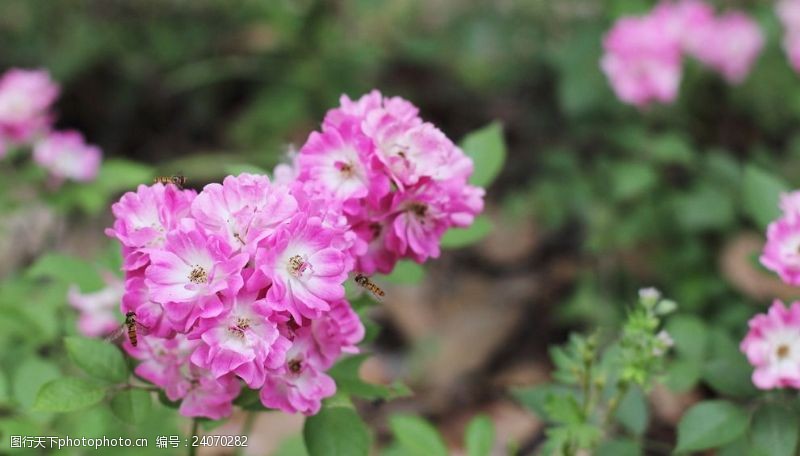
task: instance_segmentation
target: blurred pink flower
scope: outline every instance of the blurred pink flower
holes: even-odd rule
[[[729,82],[733,84],[741,83],[745,79],[762,48],[764,43],[763,33],[757,23],[743,13],[732,10],[696,29],[688,29],[697,44],[688,51],[701,62],[716,70]]]
[[[781,217],[768,225],[767,232],[767,240],[760,261],[765,267],[777,273],[784,282],[793,285],[800,285],[800,192],[794,192],[782,195],[780,207],[784,211]]]
[[[87,337],[99,337],[108,335],[120,326],[119,309],[124,290],[124,283],[111,273],[103,275],[106,287],[95,292],[81,293],[79,287],[74,284],[69,287],[67,299],[70,305],[79,311],[78,330]]]
[[[753,383],[761,389],[784,388],[782,387],[800,388],[800,302],[794,302],[787,309],[781,301],[775,300],[767,313],[757,315],[749,321],[749,331],[741,344],[741,349],[755,369],[752,378]]]
[[[776,13],[783,26],[784,30],[783,46],[793,70],[800,72],[800,0],[781,0],[776,5]]]
[[[26,142],[32,140],[34,136],[47,130],[52,116],[49,110],[60,92],[57,85],[45,70],[10,69],[0,77],[0,156],[4,154],[5,145]]]
[[[669,16],[660,14],[641,17],[629,17],[618,20],[603,40],[604,54],[601,59],[600,65],[621,101],[640,107],[644,107],[654,102],[670,103],[676,99],[682,73],[681,62],[681,47],[676,33],[669,31],[673,25]]]
[[[99,148],[85,143],[83,136],[80,132],[69,130],[71,131],[52,132],[46,137],[35,144],[33,154],[34,160],[49,172],[57,182],[67,179],[84,182],[93,180],[96,176],[101,162],[101,152]]]

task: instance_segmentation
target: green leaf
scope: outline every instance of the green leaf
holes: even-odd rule
[[[677,392],[684,392],[689,390],[695,386],[700,380],[703,364],[700,360],[694,360],[680,357],[670,362],[667,367],[667,376],[665,380],[666,386],[671,390]]]
[[[683,135],[676,132],[672,132],[659,135],[649,141],[649,151],[652,157],[659,162],[668,164],[675,163],[687,165],[692,162],[694,155],[692,148],[688,139]]]
[[[463,150],[474,162],[474,171],[470,179],[472,185],[483,187],[488,187],[495,179],[502,169],[506,156],[506,149],[501,124],[494,122],[465,136],[460,145]]]
[[[34,405],[34,410],[41,411],[67,412],[81,409],[97,403],[101,401],[105,395],[106,391],[106,387],[97,384],[83,379],[70,377],[64,377],[49,382],[43,385],[37,395]]]
[[[768,224],[780,215],[779,204],[779,194],[788,191],[789,187],[780,177],[771,174],[753,165],[746,165],[744,171],[742,186],[742,207],[745,214],[761,229],[765,229]]]
[[[306,447],[310,456],[365,456],[369,453],[370,437],[366,425],[351,405],[341,401],[334,404],[325,403],[318,414],[307,418],[304,425],[303,434]]]
[[[117,347],[109,343],[100,340],[74,336],[65,338],[66,349],[71,359],[83,370],[92,377],[110,382],[119,383],[125,382],[130,374],[123,355]]]
[[[748,423],[748,416],[744,411],[733,404],[724,400],[703,401],[690,408],[682,418],[678,426],[678,440],[676,452],[682,453],[718,447],[737,439],[746,431]]]
[[[246,173],[260,175],[268,175],[269,173],[265,170],[257,165],[249,164],[225,164],[223,168],[227,174],[237,176],[242,173]]]
[[[119,191],[128,190],[134,191],[139,184],[151,185],[155,176],[155,170],[151,167],[137,162],[121,159],[108,159],[103,161],[95,183],[100,187],[108,194]]]
[[[409,260],[398,261],[393,271],[390,274],[383,277],[387,282],[398,284],[415,284],[421,281],[425,275],[425,269],[420,265]]]
[[[658,176],[650,165],[642,163],[634,163],[625,162],[615,164],[612,170],[611,182],[612,186],[612,194],[615,199],[622,200],[629,199],[643,194],[648,191],[656,185],[658,181]]]
[[[693,315],[674,315],[667,321],[666,330],[670,335],[674,341],[674,349],[679,355],[692,360],[701,361],[705,357],[707,342],[707,329],[705,323],[700,319]]]
[[[640,388],[634,387],[629,390],[620,403],[616,413],[616,419],[629,431],[633,434],[638,435],[642,434],[647,429],[649,416],[646,399]]]
[[[61,372],[52,364],[45,362],[38,358],[31,357],[18,366],[13,377],[13,397],[16,398],[24,409],[30,408],[34,403],[38,392],[43,385],[51,380],[61,377]]]
[[[465,445],[468,456],[487,456],[491,454],[494,441],[494,426],[490,418],[484,415],[479,415],[472,419],[466,428]]]
[[[407,451],[410,455],[419,456],[445,456],[449,455],[446,445],[437,431],[432,425],[425,420],[415,416],[399,414],[389,417],[389,425],[400,447]]]
[[[453,228],[448,230],[441,239],[440,247],[447,248],[459,248],[468,246],[476,243],[481,240],[489,234],[493,227],[487,216],[479,216],[474,220],[473,224],[466,228]]]
[[[755,396],[759,392],[752,383],[751,377],[752,373],[752,367],[746,360],[742,354],[737,353],[735,356],[715,359],[713,359],[704,363],[702,376],[704,381],[713,389],[720,394],[733,397],[744,398]]]
[[[642,454],[641,447],[636,441],[627,439],[616,439],[607,441],[600,445],[595,456],[638,456]]]
[[[152,405],[152,399],[150,394],[146,391],[139,389],[128,389],[120,392],[113,397],[110,404],[112,412],[119,418],[124,421],[131,424],[138,424],[142,422],[147,418],[151,411]]]
[[[301,435],[294,435],[283,440],[275,451],[271,456],[308,456],[303,439]]]
[[[37,279],[46,278],[56,280],[66,284],[76,284],[80,289],[84,293],[101,289],[104,285],[101,277],[89,263],[80,259],[64,254],[52,253],[43,256],[36,261],[26,272],[26,277]]]
[[[756,411],[752,422],[751,439],[754,447],[766,454],[773,456],[792,456],[796,454],[800,429],[800,421],[797,414],[778,404],[765,404]]]
[[[359,374],[360,367],[369,356],[366,354],[360,354],[342,359],[327,372],[335,381],[337,385],[337,391],[346,394],[371,400],[378,399],[391,399],[410,395],[411,391],[406,386],[401,383],[397,383],[388,386],[368,383],[362,380]]]
[[[524,388],[515,388],[511,390],[512,395],[523,405],[543,419],[548,419],[546,408],[547,399],[552,395],[562,395],[571,394],[572,390],[563,386],[552,384],[543,384],[532,387]]]

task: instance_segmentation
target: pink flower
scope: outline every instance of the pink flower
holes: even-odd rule
[[[759,261],[767,268],[779,274],[782,280],[791,285],[800,285],[800,192],[782,195],[781,204],[783,215],[779,219],[772,222],[767,229],[767,241]]]
[[[96,176],[99,168],[102,154],[98,147],[86,144],[81,133],[72,130],[60,132],[52,132],[45,138],[35,145],[33,153],[34,160],[40,165],[49,171],[52,176],[59,182],[64,179],[69,179],[84,182],[93,180]]]
[[[254,286],[261,287],[269,280],[272,284],[266,295],[267,302],[275,309],[281,311],[288,310],[297,321],[303,317],[314,318],[330,309],[330,302],[344,298],[343,283],[347,276],[345,256],[340,249],[333,247],[343,241],[338,233],[323,226],[320,220],[307,217],[301,214],[293,219],[289,225],[277,233],[270,244],[259,249],[256,255],[256,264],[260,266],[256,278],[248,287]]]
[[[37,134],[46,130],[51,118],[50,108],[58,95],[59,89],[45,70],[38,70],[10,69],[0,79],[0,146],[4,143],[19,143],[29,141]]]
[[[359,123],[343,123],[339,128],[328,128],[323,133],[313,132],[306,143],[301,149],[298,157],[299,177],[300,181],[313,181],[326,193],[343,202],[355,203],[371,194],[375,197],[379,197],[389,192],[389,182],[387,176],[381,172],[372,141],[361,132]]]
[[[122,313],[135,312],[137,323],[146,328],[148,333],[155,336],[165,338],[172,338],[175,334],[175,330],[165,315],[163,306],[151,299],[149,288],[145,285],[144,271],[140,270],[133,273],[129,273],[124,284],[125,291],[122,297]]]
[[[196,221],[210,232],[222,236],[228,244],[237,249],[241,248],[250,253],[254,252],[259,241],[273,233],[278,226],[290,219],[297,209],[297,203],[285,186],[271,185],[267,176],[259,176],[243,173],[237,177],[229,176],[225,178],[222,185],[214,183],[207,185],[192,203],[191,211]]]
[[[221,419],[231,415],[232,411],[233,401],[241,391],[241,384],[233,374],[221,377],[215,378],[206,371],[200,371],[201,375],[195,376],[187,393],[181,403],[179,410],[180,414],[187,417],[205,417],[214,420]]]
[[[408,101],[398,97],[385,98],[378,90],[373,90],[369,93],[364,95],[357,101],[353,101],[346,95],[340,96],[340,107],[328,111],[323,122],[323,130],[340,128],[343,124],[355,121],[360,124],[372,111],[381,110],[392,116],[395,120],[416,125],[423,122],[418,116],[419,109]]]
[[[483,190],[468,186],[453,186],[439,185],[432,181],[427,181],[408,192],[396,194],[392,203],[392,214],[389,220],[389,229],[386,235],[386,245],[388,249],[398,254],[409,257],[420,263],[431,257],[437,258],[440,252],[439,243],[441,237],[447,229],[453,226],[467,226],[471,224],[475,216],[483,207]]]
[[[81,293],[77,285],[71,285],[68,292],[68,302],[80,312],[78,323],[78,329],[84,335],[90,337],[98,337],[107,335],[114,331],[120,324],[119,319],[119,307],[124,288],[123,282],[111,274],[104,274],[104,279],[107,287],[91,293]]]
[[[166,339],[148,335],[139,336],[138,344],[135,348],[129,345],[125,345],[126,351],[134,357],[141,361],[134,370],[135,374],[157,386],[163,388],[168,399],[172,401],[176,401],[184,397],[191,387],[191,380],[190,371],[187,363],[192,352],[200,342],[196,340],[190,340],[181,334],[177,334],[171,338]]]
[[[800,285],[800,222],[782,218],[770,223],[767,230],[767,242],[764,248],[760,261],[766,268],[778,273],[782,280],[791,285]]]
[[[186,331],[200,318],[213,318],[218,316],[223,310],[218,294],[223,291],[229,294],[236,294],[244,283],[240,272],[248,260],[247,254],[234,254],[232,247],[220,238],[206,233],[192,219],[184,219],[178,228],[168,233],[163,249],[148,249],[151,261],[145,272],[146,284],[150,290],[152,299],[164,305],[166,314],[177,330]]]
[[[428,177],[438,180],[445,180],[468,177],[472,171],[471,161],[438,129],[429,123],[416,124],[398,121],[395,117],[383,110],[371,111],[365,122],[364,130],[375,142],[377,156],[382,161],[393,180],[399,187],[412,186],[418,183],[421,178]]]
[[[800,388],[800,302],[794,302],[787,309],[781,301],[775,299],[767,314],[758,314],[749,321],[749,331],[741,344],[741,349],[755,369],[752,378],[754,384],[761,389],[767,389],[787,387]]]
[[[311,321],[312,332],[317,345],[317,351],[319,355],[320,365],[326,368],[332,366],[342,353],[358,353],[357,345],[363,338],[365,334],[365,329],[358,316],[346,301],[342,300],[333,304],[330,311],[321,318]]]
[[[621,101],[641,107],[646,106],[653,102],[669,103],[675,100],[681,78],[681,46],[676,34],[669,29],[673,24],[669,17],[659,14],[642,17],[629,17],[618,20],[604,38],[603,45],[605,52],[600,63],[601,67]]]
[[[734,11],[726,13],[715,20],[692,32],[698,44],[691,50],[692,55],[700,61],[721,73],[726,80],[734,85],[740,83],[745,79],[764,44],[764,38],[760,28],[756,22],[743,13]]]
[[[317,414],[321,406],[321,400],[334,394],[336,390],[336,386],[332,378],[322,372],[314,352],[315,343],[309,328],[301,328],[296,332],[292,347],[287,351],[285,364],[279,369],[268,374],[264,386],[260,392],[261,402],[267,407],[276,408],[288,413],[300,412],[307,415]]]
[[[784,28],[783,46],[791,65],[795,71],[800,72],[800,1],[796,0],[782,0],[776,4],[776,12]]]
[[[269,319],[272,313],[265,301],[256,299],[258,292],[240,292],[237,296],[227,299],[224,303],[227,311],[216,319],[203,322],[198,329],[202,342],[192,355],[191,361],[196,365],[209,370],[216,379],[230,373],[234,373],[244,380],[251,388],[260,388],[264,383],[267,368],[276,368],[284,363],[286,352],[291,343],[279,334],[277,324]]]
[[[684,52],[692,54],[696,50],[704,45],[702,38],[697,32],[704,29],[715,21],[714,9],[705,2],[698,0],[682,0],[677,2],[663,1],[656,6],[651,14],[663,22],[671,38],[679,42]]]
[[[106,234],[119,240],[125,249],[124,262],[124,270],[134,270],[147,265],[150,257],[146,254],[147,249],[163,247],[166,233],[177,226],[178,221],[189,214],[190,204],[197,194],[191,190],[179,190],[176,186],[158,183],[151,186],[140,185],[135,193],[129,192],[122,196],[119,202],[112,204],[112,211],[116,219],[112,228],[105,229]]]
[[[168,399],[172,401],[182,400],[179,411],[184,417],[205,417],[213,419],[221,419],[231,414],[233,400],[239,395],[241,388],[239,382],[233,374],[217,378],[213,377],[210,372],[187,363],[190,354],[199,342],[189,340],[180,334],[171,339],[162,339],[150,336],[142,336],[138,348],[126,347],[131,354],[142,361],[134,370],[137,375],[164,389]]]

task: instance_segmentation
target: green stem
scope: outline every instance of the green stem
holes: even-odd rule
[[[251,433],[257,416],[257,413],[250,411],[248,411],[240,435],[248,437]],[[243,447],[237,446],[234,453],[234,456],[239,456],[243,454]]]
[[[198,435],[199,420],[195,418],[192,420],[191,435],[191,440],[189,443],[189,456],[195,456],[197,451],[197,446],[193,445],[194,436]]]
[[[630,382],[625,382],[620,384],[615,395],[610,399],[606,415],[603,424],[604,430],[607,432],[612,427],[615,413],[625,395],[626,395],[630,386]]]
[[[582,381],[583,399],[584,403],[583,412],[584,418],[588,421],[592,405],[592,380],[591,378],[592,358],[584,358],[584,369]]]

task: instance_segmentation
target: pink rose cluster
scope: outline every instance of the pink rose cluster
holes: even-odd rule
[[[800,388],[800,302],[793,302],[788,309],[781,301],[776,300],[766,314],[759,314],[749,321],[749,331],[741,344],[741,349],[755,369],[752,378],[754,384],[760,389],[785,388],[783,387]],[[793,192],[781,196],[780,206],[782,213],[781,217],[771,223],[767,230],[767,241],[760,259],[762,265],[778,274],[783,281],[791,285],[800,285],[800,192]]]
[[[782,0],[777,3],[776,8],[776,13],[784,28],[783,46],[793,70],[800,72],[800,0]]]
[[[54,184],[59,184],[66,179],[83,182],[93,180],[97,173],[101,159],[101,150],[95,146],[86,143],[81,133],[73,130],[54,132],[52,106],[59,94],[58,86],[45,70],[10,69],[0,77],[0,158],[6,155],[9,147],[33,147],[33,160],[48,171]]]
[[[242,174],[205,186],[200,193],[157,183],[126,194],[111,207],[116,221],[106,232],[122,244],[125,279],[121,308],[123,313],[134,312],[141,328],[136,347],[125,341],[125,349],[140,362],[134,372],[163,389],[170,400],[179,401],[181,414],[217,419],[231,414],[232,404],[244,387],[259,391],[260,402],[266,407],[307,414],[317,413],[323,398],[333,395],[337,386],[326,372],[342,354],[355,352],[364,335],[363,325],[345,297],[344,283],[352,272],[389,272],[400,257],[421,261],[439,254],[438,240],[447,227],[468,225],[482,206],[483,190],[466,185],[473,163],[436,128],[418,118],[416,108],[400,98],[385,99],[376,91],[355,102],[343,97],[342,106],[329,112],[320,133],[313,133],[297,155],[294,165],[276,169],[277,181],[262,175]]]
[[[605,37],[603,42],[604,54],[599,65],[608,78],[616,95],[624,102],[641,107],[647,106],[653,102],[668,103],[674,101],[677,95],[682,75],[682,55],[689,55],[719,73],[731,84],[738,84],[744,80],[763,46],[764,38],[759,26],[745,14],[737,11],[731,11],[715,16],[713,8],[700,0],[681,0],[676,2],[663,1],[646,15],[637,17],[624,17],[617,21]]]
[[[483,207],[484,189],[467,184],[473,169],[473,162],[439,129],[419,117],[417,108],[404,99],[383,97],[377,90],[354,101],[343,95],[339,107],[327,112],[320,132],[313,132],[299,151],[294,164],[297,181],[340,203],[343,214],[356,236],[353,254],[356,258],[356,270],[366,274],[390,272],[399,259],[410,259],[419,263],[439,256],[439,240],[448,228],[469,226]]]

